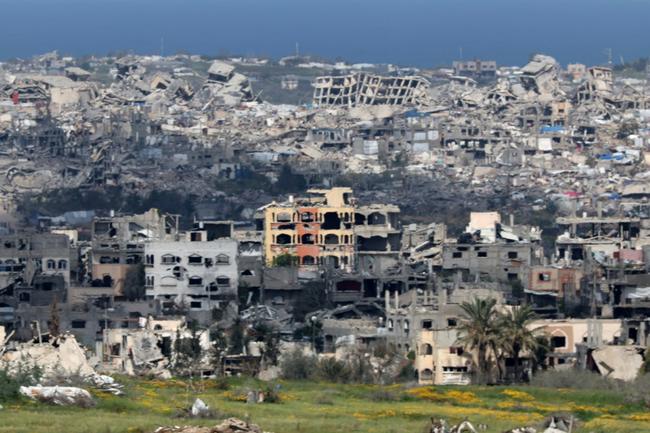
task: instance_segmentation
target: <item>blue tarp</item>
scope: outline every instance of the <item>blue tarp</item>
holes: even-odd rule
[[[616,153],[610,153],[598,155],[598,159],[607,161],[612,160],[619,160],[619,161],[624,159],[624,154],[622,153],[618,152]]]
[[[426,112],[421,112],[415,109],[407,111],[403,114],[405,118],[427,117],[431,114]]]
[[[555,126],[550,126],[546,125],[548,126],[543,126],[540,128],[540,132],[543,133],[547,133],[562,132],[564,131],[564,127],[559,125]]]

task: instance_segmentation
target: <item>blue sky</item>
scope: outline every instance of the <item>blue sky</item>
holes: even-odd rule
[[[123,50],[131,50],[138,53],[158,53],[163,37],[166,53],[182,50],[202,54],[234,53],[279,56],[291,53],[298,41],[302,52],[355,61],[388,62],[426,66],[445,64],[458,57],[461,46],[465,57],[495,58],[500,64],[523,64],[532,52],[544,52],[554,56],[563,63],[578,61],[592,64],[606,62],[605,48],[612,48],[615,61],[649,55],[650,38],[650,0],[377,0],[85,0],[0,0],[0,58],[25,57],[55,49],[75,55]]]

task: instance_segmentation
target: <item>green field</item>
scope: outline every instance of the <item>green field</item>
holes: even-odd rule
[[[467,418],[474,423],[488,424],[488,432],[500,432],[516,426],[537,424],[551,413],[570,412],[579,419],[577,432],[650,432],[650,411],[642,406],[626,403],[623,396],[607,392],[523,387],[425,387],[408,389],[402,385],[380,386],[277,381],[281,402],[251,405],[238,401],[247,389],[266,387],[263,383],[247,379],[234,379],[227,382],[228,390],[220,382],[208,380],[202,382],[137,380],[118,378],[125,386],[126,396],[120,397],[96,393],[97,407],[90,409],[54,407],[24,400],[6,403],[0,413],[0,433],[60,433],[150,432],[160,425],[217,424],[225,417],[235,416],[259,424],[264,430],[279,433],[303,432],[316,433],[353,432],[423,432],[432,416],[445,418],[452,424]],[[218,412],[213,419],[194,420],[179,418],[183,408],[189,407],[196,397],[200,397]]]

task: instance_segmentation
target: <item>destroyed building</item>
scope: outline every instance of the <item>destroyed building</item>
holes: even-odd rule
[[[272,203],[264,208],[265,260],[268,265],[278,264],[278,260],[287,257],[291,260],[295,256],[299,265],[306,266],[316,266],[320,264],[328,264],[336,268],[344,268],[352,266],[355,239],[353,229],[354,212],[352,190],[345,188],[336,188],[328,191],[322,190],[307,191],[313,196],[303,199],[290,197],[288,201],[283,203]]]
[[[178,220],[171,216],[163,215],[156,209],[152,209],[141,215],[98,217],[94,219],[92,229],[92,266],[91,270],[92,280],[91,284],[98,287],[111,287],[117,296],[124,295],[124,283],[128,272],[145,263],[144,257],[145,241],[153,239],[163,239],[174,234],[178,229]]]
[[[324,107],[341,105],[350,107],[368,105],[417,105],[425,103],[428,97],[429,82],[423,78],[415,76],[397,76],[393,77],[381,76],[363,73],[357,73],[343,76],[325,76],[316,78],[314,85],[314,105]]]
[[[469,60],[465,61],[461,60],[455,61],[452,64],[454,75],[460,76],[464,76],[476,79],[476,80],[487,79],[493,79],[496,77],[497,67],[496,61],[492,60],[483,60],[478,59],[474,60]]]
[[[500,214],[495,212],[471,213],[470,222],[465,233],[458,238],[456,243],[443,244],[442,269],[448,271],[463,271],[473,275],[487,274],[501,281],[524,284],[528,279],[528,273],[531,265],[539,264],[542,256],[541,248],[539,244],[541,234],[538,228],[518,227],[511,222],[510,226],[502,225]]]
[[[199,222],[194,229],[176,237],[172,240],[154,239],[147,241],[144,247],[145,265],[145,286],[147,290],[147,297],[161,302],[163,311],[173,311],[184,307],[191,310],[206,311],[217,309],[236,298],[239,278],[238,265],[238,242],[232,236],[232,223]]]

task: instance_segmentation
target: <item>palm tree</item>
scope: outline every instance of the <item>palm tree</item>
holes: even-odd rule
[[[521,377],[519,370],[519,361],[521,352],[526,351],[535,352],[540,344],[536,332],[530,329],[529,325],[536,319],[536,315],[532,310],[530,306],[515,306],[510,310],[502,314],[499,319],[498,323],[504,350],[512,357],[515,365],[515,381],[519,381]]]
[[[474,298],[471,302],[464,302],[460,305],[463,311],[463,315],[458,328],[459,335],[458,342],[472,350],[476,350],[478,367],[478,383],[485,383],[489,370],[488,359],[488,352],[490,348],[494,347],[497,339],[497,316],[495,308],[496,300],[491,298],[487,299]]]

